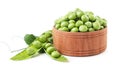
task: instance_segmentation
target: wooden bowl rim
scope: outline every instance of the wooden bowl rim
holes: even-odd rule
[[[85,36],[88,35],[86,36],[91,35],[101,35],[107,33],[107,27],[106,27],[103,29],[97,31],[87,32],[67,32],[59,30],[57,30],[57,29],[53,27],[53,31],[56,32],[60,34],[67,35],[81,35]]]

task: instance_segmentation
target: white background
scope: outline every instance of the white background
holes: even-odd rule
[[[46,65],[44,66],[51,65],[53,66],[58,65],[63,65],[63,66],[67,65],[74,66],[72,65],[87,66],[101,66],[105,65],[118,66],[120,65],[120,38],[119,40],[120,34],[120,4],[119,0],[0,0],[0,65],[7,66],[28,66],[39,66]],[[87,57],[72,57],[66,56],[69,60],[69,62],[67,63],[63,63],[55,61],[50,58],[46,55],[45,54],[38,56],[38,57],[23,61],[14,61],[10,60],[10,57],[14,56],[14,55],[19,52],[11,53],[10,52],[10,51],[26,47],[26,46],[23,40],[24,35],[27,34],[32,33],[36,35],[40,35],[43,32],[52,28],[54,24],[54,20],[58,18],[68,12],[75,9],[76,8],[80,8],[85,11],[89,10],[94,12],[95,14],[107,19],[108,23],[108,41],[107,46],[108,44],[107,50],[103,53],[95,56]]]

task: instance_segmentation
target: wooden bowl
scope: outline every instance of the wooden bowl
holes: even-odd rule
[[[83,32],[85,33],[81,32],[67,32],[58,30],[54,28],[53,29],[53,40],[55,48],[62,54],[70,56],[89,56],[98,54],[102,52],[106,49],[107,43],[107,28],[105,28],[101,30],[90,32]]]

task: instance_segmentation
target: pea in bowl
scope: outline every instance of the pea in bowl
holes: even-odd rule
[[[96,16],[92,13],[94,12],[88,11],[83,11],[79,9],[75,9],[77,10],[70,12],[66,15],[60,18],[55,21],[55,26],[53,28],[53,40],[55,48],[61,53],[65,55],[74,56],[89,56],[98,54],[102,52],[106,49],[107,41],[107,24],[105,19],[98,16]]]

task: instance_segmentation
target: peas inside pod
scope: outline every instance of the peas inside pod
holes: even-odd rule
[[[21,52],[11,58],[11,60],[23,60],[31,58],[37,56],[38,54],[45,53],[51,57],[52,59],[63,62],[67,62],[68,61],[67,58],[66,58],[57,51],[54,47],[52,43],[53,43],[52,35],[52,31],[50,30],[45,32],[41,35],[39,36],[37,36],[37,37],[32,34],[26,34],[24,37],[25,42],[28,43],[29,43],[27,48],[25,49]],[[35,39],[33,41],[33,35]]]

